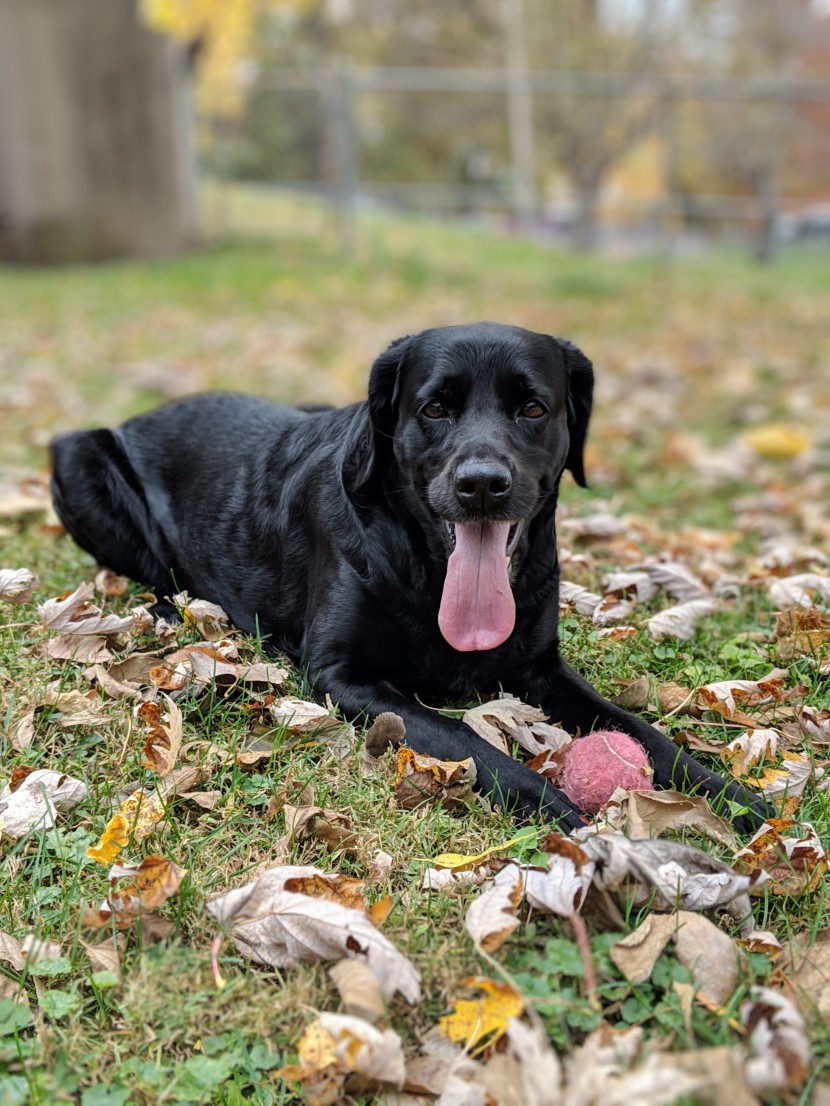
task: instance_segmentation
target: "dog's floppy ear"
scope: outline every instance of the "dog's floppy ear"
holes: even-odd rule
[[[394,428],[396,410],[400,392],[401,374],[412,340],[412,336],[405,336],[395,340],[375,361],[371,370],[368,391],[368,403],[372,424],[376,433],[391,435]]]
[[[567,340],[558,339],[557,343],[562,351],[567,372],[567,416],[570,444],[565,466],[572,474],[577,484],[582,487],[588,487],[584,469],[584,449],[592,406],[592,399],[594,376],[592,363],[577,347]]]
[[[348,489],[353,491],[365,484],[374,470],[379,453],[384,453],[386,445],[390,442],[395,423],[396,411],[400,390],[400,374],[408,352],[410,335],[395,340],[375,361],[370,374],[367,403],[357,419],[347,442],[344,469],[344,475]]]

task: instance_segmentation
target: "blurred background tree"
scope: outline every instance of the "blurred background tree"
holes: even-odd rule
[[[815,0],[457,0],[171,0],[0,0],[0,255],[33,261],[173,252],[197,239],[197,152],[203,179],[252,182],[328,196],[345,225],[367,203],[490,220],[592,249],[604,238],[644,243],[654,231],[694,235],[735,227],[754,234],[756,255],[767,260],[786,220],[827,200],[826,156],[830,147],[830,87],[825,77],[830,48],[830,10]],[[190,76],[195,73],[198,128],[193,125]]]

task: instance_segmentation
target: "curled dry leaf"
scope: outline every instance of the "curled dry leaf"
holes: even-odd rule
[[[420,885],[422,890],[435,891],[440,891],[481,885],[490,877],[491,873],[490,867],[486,864],[476,869],[470,869],[462,868],[457,870],[429,868],[424,871]]]
[[[605,574],[603,581],[606,592],[623,595],[627,595],[633,592],[638,603],[645,603],[658,593],[659,586],[647,571],[640,569],[615,571]]]
[[[750,729],[726,745],[721,752],[721,760],[729,766],[730,772],[737,778],[745,777],[764,760],[773,760],[777,757],[779,736],[775,729]]]
[[[752,874],[764,874],[768,880],[764,889],[772,894],[797,895],[814,891],[820,884],[827,870],[827,858],[825,850],[814,828],[810,823],[784,819],[768,819],[745,847],[735,854],[735,865],[742,871]]]
[[[536,1026],[528,1026],[514,1017],[507,1024],[500,1049],[489,1058],[480,1079],[482,1085],[500,1106],[553,1106],[558,1101],[561,1081],[561,1070],[559,1062],[552,1050],[545,1034]]]
[[[49,689],[44,699],[43,705],[53,707],[56,713],[54,718],[63,728],[86,727],[93,727],[101,724],[108,716],[106,707],[96,692],[92,691],[85,694],[76,690],[61,693],[55,689]]]
[[[510,695],[504,696],[467,711],[462,720],[488,742],[506,752],[510,751],[509,742],[514,741],[534,756],[547,751],[555,751],[571,742],[572,736],[559,727],[548,724],[544,712]]]
[[[369,881],[374,883],[381,882],[388,878],[394,863],[392,855],[381,849],[377,849],[372,859],[369,863],[367,872]]]
[[[110,869],[109,877],[112,889],[108,898],[113,909],[121,916],[137,916],[143,911],[157,909],[177,892],[187,870],[179,867],[167,857],[152,855],[147,857],[138,865],[115,865]],[[118,880],[128,878],[128,883],[114,887]]]
[[[547,868],[528,867],[525,878],[525,896],[532,907],[537,910],[549,911],[565,917],[570,917],[580,910],[594,874],[594,863],[585,850],[569,839],[552,832],[541,841],[541,847],[549,856]]]
[[[16,971],[22,971],[26,963],[26,956],[21,943],[16,937],[4,932],[0,932],[0,962],[7,963]]]
[[[0,792],[0,835],[18,839],[33,831],[53,828],[57,811],[69,809],[86,798],[89,792],[85,783],[62,773],[45,769],[29,771],[17,788],[7,784]]]
[[[630,711],[640,711],[645,709],[648,703],[650,688],[650,681],[646,674],[633,681],[627,682],[612,700],[616,704]]]
[[[692,638],[699,620],[719,609],[720,603],[716,598],[704,598],[689,601],[664,610],[648,619],[647,628],[651,637],[658,640],[664,637],[672,637],[687,641]]]
[[[5,568],[0,568],[0,599],[11,604],[22,604],[28,602],[32,597],[38,585],[38,578],[26,568],[15,569]]]
[[[110,939],[99,944],[90,944],[80,939],[79,943],[86,953],[92,972],[105,971],[111,972],[120,980],[122,975],[120,953],[113,940]]]
[[[742,953],[730,936],[704,916],[686,911],[680,911],[677,916],[677,928],[673,936],[677,959],[691,971],[696,991],[706,1003],[725,1006],[733,994],[738,983],[739,972],[738,967]]]
[[[91,635],[96,636],[127,633],[132,629],[135,621],[135,614],[131,612],[124,616],[105,614],[91,602],[94,591],[94,585],[89,582],[81,584],[73,593],[47,600],[37,608],[44,628],[52,632],[73,636]]]
[[[290,734],[314,734],[343,727],[343,723],[331,715],[327,709],[316,703],[301,700],[290,696],[279,699],[267,707],[277,725],[283,726]]]
[[[661,716],[685,714],[697,717],[702,713],[696,703],[696,691],[685,687],[671,681],[658,685],[657,695]]]
[[[738,845],[731,825],[727,820],[714,814],[704,796],[691,796],[675,791],[628,792],[623,802],[623,813],[627,814],[627,834],[632,840],[647,839],[672,831],[692,830],[733,849]]]
[[[110,892],[97,911],[87,909],[82,918],[82,925],[86,928],[108,928],[112,926],[119,930],[129,929],[140,919],[143,927],[153,925],[154,911],[177,893],[186,871],[165,857],[152,855],[147,857],[138,865],[114,865],[109,872]],[[128,879],[127,883],[118,884],[121,879]],[[164,919],[157,919],[164,926]]]
[[[140,687],[138,683],[121,681],[114,677],[109,670],[101,664],[94,664],[83,672],[84,678],[96,689],[105,693],[109,698],[117,700],[124,699],[136,699],[141,697]]]
[[[491,883],[480,896],[471,903],[466,913],[465,922],[467,930],[475,942],[487,952],[492,952],[501,946],[508,937],[520,924],[517,913],[524,896],[525,884],[525,873],[515,864],[508,864],[499,871]]]
[[[805,656],[816,657],[823,655],[830,641],[830,618],[816,607],[791,607],[777,613],[773,631],[779,657],[786,662]]]
[[[784,949],[777,937],[771,931],[753,930],[737,940],[739,946],[749,952],[763,954],[773,961],[782,955]]]
[[[305,1100],[311,1106],[333,1106],[346,1100],[346,1086],[351,1077],[358,1077],[361,1090],[375,1090],[381,1086],[401,1087],[405,1079],[406,1069],[401,1040],[392,1029],[381,1030],[360,1018],[347,1015],[324,1013],[306,1028],[298,1045],[299,1064],[283,1067],[278,1073],[286,1080],[301,1082]]]
[[[636,985],[642,983],[650,978],[654,966],[677,929],[677,914],[649,914],[636,929],[614,943],[609,950],[610,958],[628,981]]]
[[[61,947],[59,943],[40,937],[35,933],[28,933],[21,943],[21,951],[26,957],[27,965],[31,967],[40,963],[58,961],[62,956]]]
[[[126,594],[128,587],[128,577],[118,575],[111,569],[107,567],[101,567],[94,579],[94,587],[103,597],[120,597]]]
[[[138,788],[121,803],[117,812],[126,817],[134,841],[139,842],[154,831],[155,826],[165,817],[166,805],[163,798],[157,790],[151,789]]]
[[[741,1007],[741,1019],[748,1033],[747,1045],[750,1054],[745,1067],[747,1083],[755,1092],[764,1095],[799,1087],[807,1076],[810,1046],[804,1024],[794,1004],[783,994],[764,987],[753,987],[750,992],[750,1000]]]
[[[810,935],[805,935],[801,942],[791,952],[793,967],[789,974],[789,981],[795,987],[803,1009],[817,1013],[823,1018],[830,1019],[830,930],[825,930],[817,934],[813,944],[808,946]]]
[[[672,911],[678,909],[703,910],[726,906],[735,902],[735,910],[743,916],[750,915],[748,892],[765,880],[766,876],[758,870],[747,873],[739,873],[708,853],[684,844],[660,839],[631,841],[619,832],[592,835],[581,842],[582,848],[596,864],[596,879],[600,886],[612,891],[622,888],[633,891],[635,904],[641,905],[651,900],[654,909]]]
[[[655,590],[662,589],[673,599],[682,605],[693,601],[711,598],[709,590],[703,581],[684,562],[670,561],[668,562],[649,563],[636,566],[634,571],[644,573],[654,586]]]
[[[276,967],[290,967],[298,964],[355,957],[366,961],[376,976],[386,998],[398,991],[411,1003],[420,999],[419,976],[415,969],[375,927],[363,911],[299,892],[288,890],[288,886],[303,886],[293,881],[312,878],[330,883],[337,879],[312,867],[284,866],[271,869],[253,882],[209,902],[206,907],[219,921],[228,924],[230,937],[237,949],[253,961]]]
[[[9,733],[10,746],[17,752],[22,752],[29,748],[34,740],[35,726],[35,713],[32,709],[11,726]]]
[[[774,578],[768,585],[768,597],[774,607],[781,609],[797,606],[808,608],[814,604],[815,597],[825,604],[830,604],[830,577],[820,575],[816,573],[804,573],[782,578]]]
[[[179,611],[185,625],[196,626],[201,634],[206,638],[212,641],[221,638],[230,622],[229,617],[221,606],[201,599],[191,599],[186,590],[173,596],[172,601]]]
[[[482,993],[477,998],[456,1000],[453,1011],[439,1019],[439,1026],[442,1033],[452,1041],[462,1045],[465,1050],[474,1054],[504,1035],[511,1019],[519,1017],[524,1009],[524,998],[508,983],[475,977],[461,980],[462,985],[474,988]]]
[[[405,809],[413,809],[425,802],[441,802],[448,809],[465,809],[473,800],[473,787],[476,777],[475,765],[471,757],[461,761],[444,761],[418,753],[406,746],[401,746],[397,755],[397,772],[395,784],[395,798],[398,804]]]
[[[642,1031],[639,1027],[617,1031],[605,1025],[592,1032],[565,1063],[566,1085],[558,1106],[584,1106],[598,1104],[605,1106],[667,1106],[683,1095],[691,1095],[704,1081],[679,1069],[673,1055],[651,1054],[640,1063],[636,1063],[641,1044]]]
[[[783,751],[779,765],[775,767],[762,765],[762,761],[777,759],[779,736],[777,731],[769,729],[749,730],[725,746],[721,752],[721,758],[727,764],[732,775],[747,785],[762,791],[767,798],[774,800],[785,798],[789,799],[801,796],[807,783],[814,778],[818,781],[824,774],[823,768],[815,768],[810,760],[793,751]]]
[[[362,1018],[373,1024],[384,1018],[386,1010],[383,998],[377,978],[367,964],[362,961],[354,959],[344,959],[333,965],[329,970],[329,974],[336,986],[342,1002],[348,1014]]]
[[[701,707],[721,715],[728,721],[735,721],[751,725],[752,721],[742,711],[742,707],[755,707],[781,701],[784,697],[783,684],[788,675],[786,671],[775,670],[766,677],[758,681],[740,680],[730,680],[713,683],[698,688],[698,702]]]
[[[567,580],[561,580],[559,589],[560,607],[566,607],[570,606],[580,614],[593,616],[595,611],[599,608],[603,601],[602,596],[593,593],[583,586]]]
[[[180,709],[167,695],[161,694],[165,710],[156,702],[145,702],[136,708],[136,717],[149,730],[144,746],[144,765],[155,770],[162,777],[168,775],[176,765],[182,742],[182,714]]]
[[[312,838],[321,842],[328,851],[340,850],[344,851],[353,848],[358,839],[349,816],[331,809],[314,806],[296,806],[286,803],[283,808],[287,835],[294,840]]]

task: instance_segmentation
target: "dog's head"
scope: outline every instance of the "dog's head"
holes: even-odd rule
[[[512,558],[514,573],[523,553],[529,524],[553,498],[563,471],[569,469],[578,483],[585,486],[583,452],[591,406],[593,374],[590,362],[570,343],[515,327],[485,323],[430,330],[397,341],[376,360],[370,377],[368,411],[371,426],[359,464],[352,471],[352,486],[358,486],[380,468],[426,531],[432,553],[448,560],[439,623],[445,638],[459,651],[490,649],[502,643],[512,632],[515,615],[509,572]]]

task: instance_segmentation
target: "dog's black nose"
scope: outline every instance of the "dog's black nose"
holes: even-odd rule
[[[503,503],[511,488],[512,480],[509,470],[502,464],[490,461],[472,460],[461,464],[455,474],[455,489],[458,500],[467,508],[481,512],[485,512]]]

